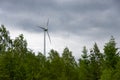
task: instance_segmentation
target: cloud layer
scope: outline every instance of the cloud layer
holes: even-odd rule
[[[77,42],[73,44],[76,46],[81,40],[83,40],[87,42],[88,41],[103,41],[103,42],[107,39],[112,35],[119,39],[120,22],[120,12],[119,7],[120,1],[118,0],[91,0],[93,1],[89,0],[1,0],[0,3],[0,23],[3,24],[7,25],[8,28],[11,28],[23,30],[29,33],[40,33],[42,32],[37,26],[41,25],[45,25],[48,18],[50,19],[50,22],[48,28],[49,28],[49,32],[55,37],[59,37],[60,39],[65,38],[69,38],[70,40],[70,42]],[[75,40],[77,39],[81,39],[79,40]],[[89,39],[88,40],[84,40],[85,39]],[[68,43],[69,45],[71,44],[69,43]],[[83,43],[82,47],[84,45]],[[77,38],[74,37],[76,36]]]

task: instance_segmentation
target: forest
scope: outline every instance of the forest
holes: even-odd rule
[[[68,50],[70,49],[66,47],[63,51],[61,57],[60,54],[56,50],[52,50],[47,54],[50,54],[46,57],[40,52],[36,54],[36,53],[31,50],[27,48],[27,42],[25,39],[23,34],[21,34],[13,40],[14,39],[11,39],[9,31],[6,29],[4,25],[1,25],[0,28],[0,80],[120,80],[120,54],[119,49],[116,45],[116,42],[113,36],[109,38],[111,39],[104,45],[103,51],[102,53],[97,45],[97,43],[93,44],[93,48],[89,51],[87,50],[86,46],[84,46],[82,51],[78,53],[82,56],[78,59],[80,60],[76,60],[72,54],[72,51]]]

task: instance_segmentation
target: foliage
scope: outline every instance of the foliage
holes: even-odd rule
[[[120,78],[120,58],[118,48],[116,47],[116,43],[114,38],[112,36],[111,39],[105,45],[103,50],[105,51],[102,54],[96,42],[93,47],[89,52],[86,47],[83,47],[83,51],[82,51],[80,59],[77,62],[76,60],[72,54],[72,52],[67,48],[64,49],[62,55],[60,56],[58,52],[54,50],[52,50],[47,54],[49,54],[48,57],[46,57],[40,52],[36,55],[33,51],[27,48],[27,42],[22,34],[15,38],[14,40],[10,38],[10,34],[9,33],[4,26],[5,25],[1,25],[0,30],[0,80],[119,80]]]

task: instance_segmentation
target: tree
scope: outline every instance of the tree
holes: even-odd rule
[[[0,30],[0,72],[1,76],[0,74],[0,79],[5,79],[10,80],[14,78],[14,64],[15,64],[13,60],[15,58],[12,57],[12,53],[10,51],[12,47],[12,40],[11,40],[9,35],[9,31],[7,31],[5,27],[3,26],[5,25],[1,25]]]
[[[92,74],[90,76],[91,80],[99,80],[100,78],[102,65],[103,59],[103,55],[100,51],[96,43],[95,43],[93,48],[90,52],[90,66],[89,64],[90,68],[90,72]]]
[[[36,55],[33,51],[27,48],[27,42],[22,34],[15,38],[14,40],[10,38],[10,36],[9,31],[3,26],[5,25],[1,25],[0,30],[0,80],[119,80],[120,78],[120,56],[116,44],[115,40],[112,36],[108,43],[105,44],[104,49],[104,53],[101,53],[96,43],[94,45],[90,52],[88,54],[88,50],[84,46],[83,49],[82,54],[80,58],[78,64],[76,61],[71,51],[67,48],[64,49],[61,57],[58,52],[54,50],[51,50],[49,53],[48,57],[46,57],[40,52]]]
[[[118,52],[118,48],[116,47],[116,43],[114,37],[112,35],[111,38],[107,44],[106,42],[106,46],[105,44],[104,48],[105,62],[106,69],[107,68],[115,68],[116,65],[118,60],[119,55]]]
[[[50,70],[49,76],[50,80],[57,80],[61,77],[63,76],[64,69],[64,65],[62,60],[61,57],[60,57],[58,52],[54,50],[51,50],[49,53],[49,57],[48,57],[50,65],[49,66],[49,72]]]
[[[113,76],[114,74],[113,73],[113,69],[107,68],[109,69],[104,69],[102,75],[101,74],[101,79],[99,80],[114,80]]]
[[[3,26],[5,25],[1,25],[0,30],[0,53],[4,51],[5,51],[9,50],[12,46],[12,40],[11,40],[9,35],[9,31],[7,31],[5,27]]]
[[[105,44],[104,49],[104,57],[105,55],[104,62],[104,67],[102,71],[101,79],[99,80],[114,80],[114,75],[118,75],[115,73],[116,69],[116,65],[118,64],[119,58],[118,48],[116,47],[116,43],[114,38],[112,35],[111,38],[108,43]]]
[[[79,80],[89,80],[89,73],[88,75],[89,71],[89,65],[90,61],[89,63],[88,51],[84,45],[83,49],[82,53],[84,53],[80,56],[82,56],[79,60],[79,65],[78,63],[79,68],[78,66],[79,76]]]
[[[25,55],[23,54],[27,53],[27,49],[26,46],[27,48],[26,42],[25,42],[23,37],[22,35],[18,37],[18,38],[14,40],[10,39],[9,33],[4,26],[5,25],[1,25],[0,30],[0,53],[2,53],[0,56],[0,75],[1,73],[0,79],[5,80],[3,79],[8,80],[14,80],[18,79],[17,80],[21,79],[24,80],[23,78],[25,78],[22,76],[25,76],[23,71],[24,69],[22,65],[23,65],[22,62],[24,62]],[[21,56],[19,55],[22,54]]]
[[[17,38],[13,41],[13,47],[14,51],[19,52],[19,55],[23,55],[22,54],[27,52],[27,43],[23,36],[23,34],[19,35],[19,37],[15,37]]]
[[[63,50],[62,58],[64,63],[65,69],[65,75],[67,78],[67,80],[78,80],[77,66],[77,64],[74,58],[74,56],[72,56],[72,52],[68,50],[70,49],[66,48]]]
[[[120,58],[119,56],[119,60],[116,66],[116,69],[114,70],[113,79],[115,80],[119,80],[120,78]]]
[[[74,56],[72,56],[72,52],[68,50],[70,49],[66,48],[63,50],[63,52],[62,57],[66,65],[75,66],[76,66],[76,62],[74,58]]]

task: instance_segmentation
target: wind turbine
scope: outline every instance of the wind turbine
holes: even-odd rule
[[[46,35],[47,33],[50,43],[51,43],[50,35],[49,34],[48,30],[49,18],[46,25],[47,26],[39,26],[39,28],[41,28],[44,32],[44,56],[46,56]]]

